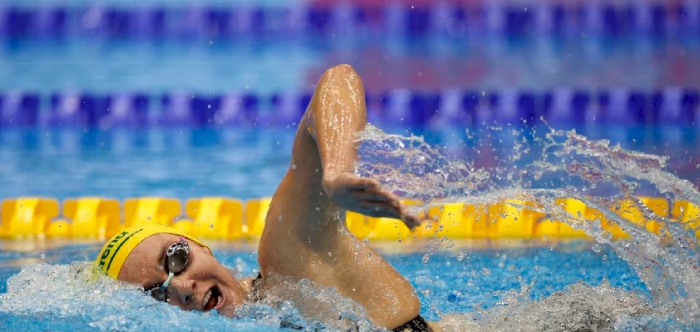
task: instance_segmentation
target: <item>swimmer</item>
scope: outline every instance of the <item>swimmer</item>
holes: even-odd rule
[[[428,323],[419,315],[420,303],[413,286],[366,243],[358,239],[347,228],[344,211],[353,211],[373,217],[387,217],[401,219],[411,230],[420,224],[419,218],[406,210],[397,196],[383,189],[377,180],[355,176],[354,167],[357,154],[357,137],[364,129],[367,121],[364,89],[360,78],[350,65],[340,65],[324,71],[308,107],[299,124],[294,140],[290,167],[273,195],[258,248],[259,277],[237,279],[214,258],[211,251],[205,244],[173,228],[156,224],[136,226],[121,232],[105,244],[96,261],[100,270],[116,279],[141,285],[156,299],[189,310],[207,311],[214,309],[221,314],[234,317],[236,308],[247,302],[258,300],[283,280],[309,280],[321,287],[333,287],[341,295],[363,306],[369,319],[377,326],[395,331],[439,331],[436,323]]]

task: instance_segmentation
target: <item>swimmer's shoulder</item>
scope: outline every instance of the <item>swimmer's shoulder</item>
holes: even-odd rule
[[[262,292],[261,287],[262,289],[262,277],[259,273],[255,276],[246,277],[238,279],[250,302],[257,302],[261,300]]]

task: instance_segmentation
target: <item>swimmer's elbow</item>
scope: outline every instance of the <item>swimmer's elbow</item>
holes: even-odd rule
[[[328,75],[337,74],[351,76],[358,76],[357,72],[354,69],[351,65],[347,64],[340,64],[326,70],[325,74],[323,75]]]

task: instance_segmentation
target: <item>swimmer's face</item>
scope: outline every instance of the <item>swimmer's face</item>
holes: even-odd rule
[[[185,238],[189,246],[189,261],[185,269],[171,280],[166,291],[167,300],[169,304],[178,306],[186,310],[206,311],[216,309],[219,313],[232,318],[236,307],[244,303],[245,293],[240,282],[233,277],[229,271],[218,262],[207,248]],[[140,284],[146,290],[162,284],[166,281],[168,274],[165,265],[164,255],[167,249],[171,244],[181,240],[178,235],[161,233],[150,236],[137,245],[127,258],[120,272],[118,279],[123,281]]]

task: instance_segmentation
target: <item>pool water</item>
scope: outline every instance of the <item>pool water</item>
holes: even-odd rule
[[[415,286],[422,303],[422,314],[431,321],[452,313],[469,314],[471,319],[507,305],[512,307],[538,301],[570,287],[584,287],[586,293],[595,293],[595,287],[602,287],[608,292],[614,292],[606,285],[641,294],[644,301],[648,301],[648,295],[644,285],[627,263],[606,247],[592,248],[592,243],[585,241],[545,241],[523,242],[514,241],[442,241],[436,240],[416,243],[377,243],[377,247],[387,260]],[[251,309],[254,314],[238,319],[225,318],[209,313],[186,313],[162,303],[156,303],[136,289],[105,280],[92,286],[76,268],[76,263],[94,257],[99,249],[99,243],[78,245],[54,243],[40,249],[24,251],[3,247],[0,292],[0,321],[4,330],[65,330],[81,331],[104,329],[158,331],[165,320],[170,328],[213,331],[236,330],[244,331],[279,330],[280,317],[288,314],[285,310],[264,305]],[[258,272],[257,259],[252,245],[215,243],[213,247],[217,258],[226,266],[237,269],[238,276],[253,276]],[[571,298],[561,303],[573,307],[582,297],[568,293]],[[331,301],[339,301],[338,297],[319,291]],[[297,312],[286,319],[304,320]],[[510,316],[523,316],[528,314],[513,312]],[[538,328],[534,322],[525,330]],[[632,293],[622,292],[625,297],[632,297]],[[306,322],[308,328],[314,322]]]
[[[101,130],[97,129],[0,129],[0,173],[9,175],[2,179],[6,185],[0,186],[0,199],[28,196],[54,197],[60,200],[85,196],[96,196],[122,199],[144,196],[162,196],[183,199],[206,196],[226,196],[244,200],[271,196],[289,165],[294,128],[171,128]],[[525,139],[528,145],[533,145],[538,133],[551,130],[544,126],[536,126],[532,129],[504,126],[502,130],[487,126],[424,128],[391,127],[387,125],[384,129],[392,133],[422,135],[427,143],[441,147],[445,155],[451,159],[469,161],[482,168],[495,168],[512,164],[513,143]],[[700,169],[696,167],[700,158],[700,139],[694,127],[672,126],[638,126],[591,125],[578,127],[577,131],[592,139],[609,139],[612,145],[619,144],[624,148],[669,157],[667,170],[696,185],[700,185]],[[536,153],[526,163],[540,156]]]
[[[554,203],[558,197],[573,197],[599,209],[619,199],[642,194],[698,202],[700,198],[696,187],[666,171],[666,158],[622,149],[616,144],[635,145],[639,137],[668,137],[660,132],[629,130],[620,142],[608,142],[550,128],[490,127],[433,132],[425,129],[425,140],[402,128],[386,134],[372,125],[362,134],[358,173],[378,178],[391,191],[401,191],[408,197],[447,199],[470,203],[489,202],[524,194],[554,218],[586,231],[595,241],[518,240],[514,239],[459,241],[447,238],[373,243],[415,287],[423,303],[422,312],[428,319],[444,321],[459,330],[512,330],[513,326],[536,332],[555,325],[555,330],[638,329],[665,330],[698,328],[696,287],[698,257],[694,229],[684,227],[650,211],[643,211],[645,218],[657,220],[668,236],[664,239],[608,211],[604,217],[619,224],[633,239],[615,240],[595,223],[582,223],[579,216],[569,215]],[[11,131],[3,135],[11,169],[29,180],[50,173],[46,182],[17,181],[11,192],[49,190],[57,198],[70,197],[74,192],[94,192],[118,198],[154,192],[173,197],[231,189],[238,176],[248,176],[258,189],[239,188],[241,195],[271,192],[287,166],[290,147],[291,131],[182,130],[172,128],[154,131],[65,132],[67,138],[37,135],[43,131]],[[0,312],[9,328],[159,330],[165,322],[187,330],[279,330],[280,320],[312,328],[321,324],[335,331],[334,321],[312,322],[300,313],[306,309],[287,302],[267,302],[245,307],[240,321],[205,313],[182,313],[179,309],[154,302],[133,285],[123,285],[105,277],[94,277],[90,262],[99,248],[99,243],[69,244],[49,240],[2,243]],[[309,296],[323,309],[351,320],[363,330],[373,330],[361,308],[330,289],[318,288],[304,280],[284,285]],[[214,244],[217,257],[238,276],[254,276],[258,270],[253,241]],[[640,144],[655,151],[666,148],[679,156],[695,149],[691,139],[684,144]],[[93,176],[95,180],[61,175],[76,167],[82,167],[81,176]],[[234,149],[250,149],[257,154],[254,163],[249,156],[239,158]],[[668,136],[684,142],[684,128],[677,128],[679,133]],[[595,167],[583,173],[573,164]],[[219,190],[222,182],[230,187]],[[597,172],[604,176],[590,179]]]
[[[246,37],[232,40],[202,39],[186,40],[168,39],[156,42],[137,40],[95,40],[74,38],[54,41],[28,40],[0,43],[0,72],[6,73],[0,80],[0,91],[26,91],[44,94],[59,92],[120,93],[142,92],[152,94],[183,91],[193,93],[251,92],[257,94],[311,89],[326,68],[342,63],[350,63],[361,76],[367,92],[373,95],[397,88],[434,91],[448,88],[473,88],[484,92],[508,87],[538,91],[566,87],[593,90],[621,87],[649,92],[661,87],[698,88],[700,43],[697,38],[671,38],[661,41],[645,38],[623,38],[612,41],[604,38],[575,37],[564,39],[540,36],[516,41],[501,36],[458,38],[436,36],[422,39],[390,38],[386,36],[353,36],[320,39],[310,36],[297,36],[293,38],[260,38]]]
[[[0,139],[0,199],[38,195],[62,200],[85,196],[124,199],[143,196],[173,197],[182,200],[205,196],[222,196],[243,199],[270,197],[288,166],[296,118],[285,117],[281,126],[267,127],[256,121],[221,125],[187,120],[172,126],[156,121],[121,126],[97,121],[83,123],[76,119],[78,96],[114,98],[113,113],[143,111],[130,102],[132,96],[146,97],[149,116],[173,117],[178,105],[193,113],[207,113],[209,100],[192,107],[188,97],[237,98],[242,94],[260,98],[259,116],[276,116],[273,94],[294,96],[312,90],[323,70],[339,63],[350,63],[364,80],[372,122],[388,132],[364,136],[357,172],[378,178],[389,189],[411,198],[478,204],[525,196],[545,213],[586,232],[593,240],[460,240],[441,238],[372,243],[415,287],[422,302],[421,313],[430,320],[440,319],[457,331],[639,331],[700,330],[700,275],[696,220],[683,224],[638,205],[643,218],[660,223],[659,237],[609,211],[621,200],[643,195],[700,204],[700,141],[696,120],[700,71],[699,7],[691,0],[659,7],[645,1],[617,7],[607,2],[565,5],[551,0],[527,7],[502,7],[475,0],[461,18],[433,22],[438,29],[427,33],[426,13],[437,13],[447,7],[420,0],[429,10],[389,6],[379,25],[373,25],[373,1],[349,1],[361,11],[339,18],[362,21],[348,29],[339,24],[305,34],[302,21],[324,28],[314,8],[329,5],[327,1],[301,1],[292,8],[287,1],[221,1],[103,0],[96,4],[83,0],[9,0],[0,5]],[[307,309],[287,302],[265,302],[245,307],[239,320],[208,313],[187,312],[152,300],[135,287],[92,274],[90,264],[102,244],[92,240],[6,240],[0,242],[0,330],[105,330],[280,331],[280,321],[293,322],[310,330],[337,330],[332,320],[314,323],[300,313]],[[274,14],[268,23],[289,18],[295,29],[270,29],[264,34],[212,35],[203,26],[211,23],[202,10],[261,8]],[[143,9],[162,8],[177,20],[195,18],[155,39],[139,31],[127,36],[112,35],[114,20],[102,10],[114,7],[133,14]],[[314,298],[317,306],[348,319],[363,330],[373,330],[361,308],[334,292],[303,281],[287,285]],[[238,276],[255,276],[258,268],[255,242],[214,243],[215,255]],[[581,200],[632,235],[631,239],[616,240],[596,222],[583,222],[554,203],[563,197]],[[581,120],[564,125],[534,117],[523,123],[505,113],[530,108],[542,111],[546,94],[563,97],[556,109]],[[499,121],[477,121],[475,114],[461,114],[464,122],[439,117],[447,110],[467,112],[462,92],[479,95],[480,107]],[[434,93],[448,106],[439,114],[410,116],[408,98],[427,95],[417,99],[419,113],[433,106]],[[576,115],[569,88],[591,99],[583,111],[594,118]],[[541,31],[539,13],[556,13],[561,5],[562,20]],[[67,10],[64,35],[51,32],[50,14],[62,25],[58,8]],[[39,29],[24,36],[23,18],[32,17]],[[522,19],[537,18],[526,33],[518,34]],[[57,113],[68,113],[62,126],[49,121]],[[661,107],[653,95],[657,91],[668,99]],[[517,96],[537,96],[520,105]],[[349,10],[331,3],[335,13]],[[166,97],[184,97],[166,105]],[[387,93],[397,104],[385,103]],[[11,11],[16,7],[34,16]]]

